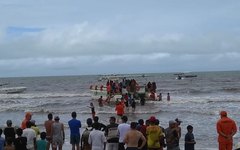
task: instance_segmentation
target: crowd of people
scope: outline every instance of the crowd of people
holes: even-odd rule
[[[155,116],[151,116],[146,120],[141,119],[128,123],[128,117],[125,115],[121,115],[119,122],[115,116],[111,116],[109,119],[109,124],[104,124],[99,121],[99,117],[95,115],[86,120],[87,127],[85,127],[81,133],[80,130],[82,128],[81,121],[77,119],[77,113],[72,111],[71,116],[72,118],[67,122],[70,129],[70,142],[72,146],[72,150],[146,150],[161,150],[165,149],[170,150],[180,150],[179,141],[182,135],[181,124],[182,121],[177,118],[169,121],[169,125],[166,129],[159,125],[159,121]],[[32,119],[32,113],[27,112],[20,128],[15,129],[12,125],[12,120],[6,120],[7,127],[3,129],[0,129],[0,150],[50,150],[48,149],[57,150],[61,150],[65,139],[64,124],[59,121],[60,120],[59,116],[53,116],[52,112],[48,114],[48,119],[44,123],[45,131],[41,132]],[[233,137],[237,131],[237,127],[235,121],[229,118],[226,111],[220,111],[220,118],[216,124],[216,129],[218,134],[219,150],[233,150]],[[184,138],[185,143],[183,148],[186,150],[194,150],[196,142],[193,133],[193,126],[189,125],[186,127],[187,131]],[[1,135],[4,134],[5,138]]]
[[[150,118],[145,121],[142,119],[140,119],[135,122],[128,123],[128,117],[123,114],[119,123],[114,115],[109,118],[109,124],[105,125],[99,122],[97,116],[94,118],[88,118],[86,122],[88,126],[83,132],[81,140],[81,146],[82,150],[143,150],[162,150],[166,147],[169,150],[180,150],[179,144],[179,140],[181,137],[181,126],[180,128],[181,121],[178,119],[168,121],[170,126],[165,129],[159,125],[159,120],[155,116],[151,116]],[[196,142],[195,143],[193,132],[193,128],[191,125],[186,126],[188,131],[185,137],[185,150],[194,150],[194,146]]]

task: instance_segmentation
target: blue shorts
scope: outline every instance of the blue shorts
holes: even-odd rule
[[[71,135],[70,139],[70,143],[76,145],[74,144],[79,144],[80,142],[80,136],[78,135]]]

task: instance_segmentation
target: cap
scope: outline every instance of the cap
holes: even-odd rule
[[[225,111],[221,111],[220,114],[222,116],[227,116],[227,112]]]
[[[177,118],[176,118],[175,121],[179,124],[183,122],[179,119]]]
[[[169,122],[170,126],[171,124],[175,124],[177,122],[173,120],[170,120]]]
[[[8,125],[12,124],[12,121],[11,120],[7,120],[6,123]]]
[[[55,116],[54,119],[55,120],[60,120],[59,116]]]
[[[155,122],[156,120],[155,116],[151,116],[148,120],[151,122]]]

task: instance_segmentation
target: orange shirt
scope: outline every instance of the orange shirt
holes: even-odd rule
[[[219,119],[216,126],[218,134],[219,134],[218,138],[218,142],[230,143],[234,140],[231,138],[232,139],[228,139],[220,134],[220,132],[221,132],[226,135],[230,135],[237,132],[237,129],[235,121],[227,117],[221,117],[223,118]]]
[[[21,128],[24,129],[26,128],[26,125],[27,121],[30,121],[32,116],[33,115],[29,112],[26,112],[25,117],[26,118],[22,121]]]
[[[123,115],[124,113],[124,107],[120,102],[118,105],[117,104],[115,109],[117,113],[117,115]]]

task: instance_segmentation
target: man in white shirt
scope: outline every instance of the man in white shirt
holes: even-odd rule
[[[23,130],[23,132],[22,137],[26,137],[27,139],[27,149],[30,150],[35,150],[36,142],[36,133],[31,127],[31,123],[32,122],[28,121],[26,123],[26,129]]]
[[[130,126],[131,125],[127,124],[128,119],[127,116],[122,116],[121,119],[122,119],[122,123],[118,125],[119,140],[119,150],[125,150],[124,144],[125,146],[124,140],[126,133],[130,130]]]
[[[94,130],[90,132],[88,140],[88,142],[91,146],[91,150],[105,150],[106,144],[106,138],[103,131],[101,131],[101,128],[99,124],[93,124],[93,126]]]

